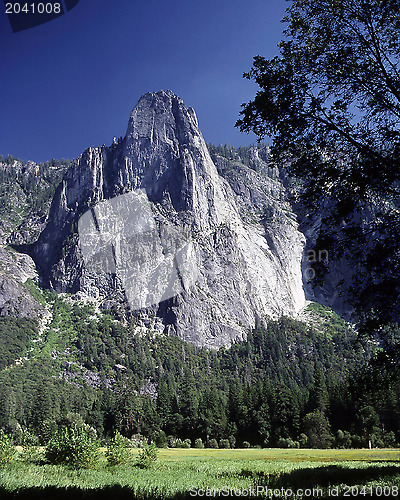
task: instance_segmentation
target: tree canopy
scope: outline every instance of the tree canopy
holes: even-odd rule
[[[325,218],[325,233],[320,235],[326,247],[328,239],[339,255],[347,251],[351,257],[353,266],[359,270],[353,281],[353,302],[359,313],[368,314],[368,328],[376,331],[400,317],[400,214],[399,210],[400,192],[400,0],[293,0],[287,10],[285,37],[280,43],[280,55],[270,60],[257,56],[250,71],[245,77],[256,82],[260,88],[253,100],[243,106],[237,125],[242,131],[253,131],[261,138],[268,136],[273,140],[272,154],[276,160],[284,160],[291,173],[302,179],[302,198],[306,204]]]

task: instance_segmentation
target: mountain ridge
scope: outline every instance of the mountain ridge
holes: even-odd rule
[[[289,204],[282,201],[283,210],[269,193],[277,191],[284,197],[284,188],[279,180],[274,181],[247,167],[247,178],[230,182],[220,175],[210,156],[198,126],[195,112],[169,90],[144,95],[130,115],[126,136],[109,147],[88,148],[66,173],[54,196],[47,225],[30,251],[46,284],[59,292],[79,292],[102,297],[107,305],[127,302],[120,272],[89,273],[79,245],[79,219],[100,203],[144,189],[157,226],[191,232],[192,272],[199,277],[195,286],[137,313],[138,321],[150,322],[154,327],[200,345],[216,346],[227,345],[235,338],[244,338],[247,331],[268,318],[295,314],[305,305],[301,273],[301,260],[305,241],[297,226]],[[125,263],[135,258],[130,249],[133,235],[117,234],[125,243],[126,258],[116,261],[119,267],[123,264],[125,274],[130,274]],[[266,224],[265,213],[273,211],[273,219]],[[146,255],[151,262],[156,261],[160,256]],[[251,221],[243,215],[247,211]],[[115,238],[115,233],[104,238]],[[163,281],[156,286],[166,286]]]

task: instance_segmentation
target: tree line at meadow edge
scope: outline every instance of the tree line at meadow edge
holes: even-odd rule
[[[394,446],[400,441],[400,389],[399,378],[367,362],[373,353],[367,343],[357,341],[355,333],[336,315],[319,330],[297,321],[284,318],[252,332],[246,341],[234,343],[229,349],[209,350],[188,344],[175,337],[135,334],[131,325],[124,326],[109,315],[96,316],[92,307],[66,303],[54,293],[53,322],[41,349],[32,359],[0,371],[0,427],[13,434],[15,443],[19,443],[27,428],[45,443],[59,430],[79,422],[89,433],[107,440],[118,430],[134,443],[149,439],[161,446],[236,447],[257,446],[302,447],[366,447],[370,439],[373,446]],[[36,338],[34,320],[15,320],[15,329],[10,318],[0,318],[0,337],[15,335],[17,345],[24,327],[26,337]],[[2,344],[1,357],[5,357],[13,342],[10,336],[8,344]],[[315,305],[317,312],[330,315],[322,307]]]
[[[391,361],[399,362],[398,324],[400,317],[400,127],[400,0],[293,0],[287,9],[285,39],[279,43],[280,55],[269,60],[259,56],[255,57],[252,69],[245,76],[260,87],[254,99],[243,106],[237,125],[242,131],[253,131],[261,138],[268,135],[273,141],[272,154],[275,161],[286,164],[289,172],[302,181],[301,200],[308,207],[310,217],[321,215],[323,224],[315,247],[329,250],[330,261],[346,257],[355,271],[348,297],[358,314],[360,332],[379,339]]]

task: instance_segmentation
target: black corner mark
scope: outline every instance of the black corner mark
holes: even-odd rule
[[[63,15],[67,11],[69,11],[79,3],[79,0],[15,0],[13,1],[3,0],[5,11],[9,18],[13,33],[23,31],[53,20]]]

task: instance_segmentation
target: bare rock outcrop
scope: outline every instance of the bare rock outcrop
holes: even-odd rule
[[[89,148],[66,173],[54,196],[47,226],[30,251],[46,283],[59,292],[81,292],[103,299],[106,304],[126,302],[138,319],[154,319],[164,330],[195,344],[216,347],[229,344],[235,339],[244,337],[249,329],[269,318],[296,314],[305,304],[301,267],[305,238],[297,229],[296,219],[285,199],[285,188],[279,178],[273,179],[254,169],[241,165],[241,173],[224,171],[223,160],[213,162],[199,129],[195,112],[169,90],[143,95],[130,116],[126,136],[108,147]],[[262,158],[252,158],[263,166],[267,165]]]

